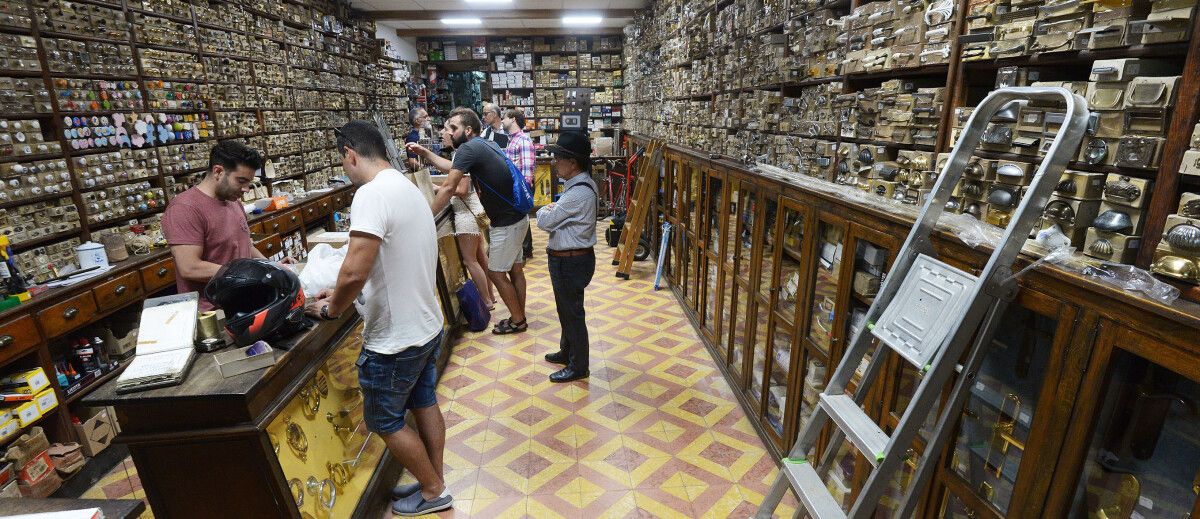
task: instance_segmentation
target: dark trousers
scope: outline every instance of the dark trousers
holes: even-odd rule
[[[578,371],[589,371],[589,337],[585,319],[584,292],[591,280],[595,270],[595,254],[588,254],[579,256],[565,257],[547,256],[554,297],[561,328],[560,351],[568,356],[568,367]]]
[[[526,257],[531,257],[533,252],[533,247],[531,230],[534,224],[531,224],[524,239],[523,246],[523,252]]]

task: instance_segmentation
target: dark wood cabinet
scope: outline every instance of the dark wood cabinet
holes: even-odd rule
[[[974,374],[967,404],[951,421],[951,441],[937,457],[930,484],[918,490],[920,517],[1100,517],[1183,517],[1198,510],[1196,489],[1200,487],[1200,402],[1200,306],[1181,300],[1167,306],[1048,265],[1021,274],[1019,291],[980,370]],[[863,318],[910,228],[911,220],[856,203],[852,192],[843,195],[768,176],[682,149],[665,153],[663,194],[657,218],[673,225],[668,280],[773,456],[780,457],[791,447],[854,333],[868,325]],[[875,380],[862,406],[887,431],[893,431],[921,379],[921,371],[891,351],[883,351],[882,376]],[[815,454],[835,449],[835,463],[824,479],[835,495],[848,505],[870,475],[871,465],[846,443],[832,444],[825,430]],[[971,273],[978,273],[989,251],[967,246],[949,233],[937,233],[932,244],[940,260]],[[906,489],[934,422],[932,418],[910,448],[910,460],[886,490],[875,516],[891,517]],[[1032,261],[1022,257],[1014,267],[1019,271]]]

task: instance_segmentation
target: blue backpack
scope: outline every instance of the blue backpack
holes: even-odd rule
[[[512,190],[514,196],[511,200],[507,197],[503,196],[481,179],[479,183],[511,206],[518,212],[522,214],[527,214],[532,210],[534,205],[533,196],[529,186],[525,181],[524,176],[511,160],[507,156],[503,151],[489,142],[485,141],[487,147],[497,153],[505,162],[509,170],[513,185]]]

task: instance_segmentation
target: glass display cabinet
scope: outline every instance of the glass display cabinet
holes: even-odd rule
[[[843,249],[847,231],[847,223],[840,218],[822,213],[818,218],[814,239],[815,245],[810,269],[813,273],[808,327],[806,337],[810,346],[828,359],[835,339],[835,325]]]
[[[763,372],[766,379],[766,387],[763,396],[765,429],[781,451],[786,451],[793,443],[796,433],[797,405],[789,405],[803,386],[794,388],[793,372],[800,367],[796,377],[804,377],[808,374],[807,366],[795,352],[799,346],[796,323],[801,322],[799,313],[807,307],[803,303],[806,296],[800,289],[807,285],[805,262],[811,244],[806,240],[811,234],[811,210],[793,199],[783,197],[777,209],[769,207],[768,214],[773,215],[775,229],[763,246],[764,258],[770,251],[773,270],[763,270],[764,276],[770,272],[765,303],[771,308],[769,329],[766,335],[767,342],[760,348],[764,363]],[[823,362],[815,359],[808,363],[819,363],[822,367],[818,387],[824,387]]]
[[[1034,290],[1023,289],[1001,317],[1001,323],[972,384],[954,437],[944,478],[953,479],[982,502],[988,516],[1007,517],[1010,510],[1022,510],[1022,504],[1013,502],[1018,488],[1027,488],[1038,467],[1038,463],[1024,463],[1024,459],[1039,459],[1034,452],[1026,453],[1030,437],[1039,425],[1038,421],[1051,419],[1038,411],[1055,405],[1052,397],[1047,400],[1042,395],[1053,394],[1057,380],[1046,376],[1053,366],[1061,366],[1061,356],[1072,333],[1075,308]],[[904,407],[894,406],[893,414]]]
[[[722,329],[720,302],[722,295],[718,288],[721,284],[722,273],[720,268],[723,256],[722,243],[723,217],[725,213],[721,210],[726,202],[723,176],[714,171],[704,171],[706,186],[704,192],[704,206],[700,236],[704,237],[705,267],[704,281],[705,285],[702,316],[702,331],[710,341],[719,346],[722,341],[716,340]]]
[[[720,288],[719,331],[718,350],[729,367],[733,369],[732,349],[738,328],[736,324],[737,308],[737,285],[735,281],[736,271],[734,256],[738,234],[738,228],[742,198],[740,191],[742,183],[740,179],[731,175],[726,177],[726,195],[728,202],[723,208],[721,239],[723,243],[721,258]]]
[[[754,235],[754,246],[757,251],[753,258],[754,267],[750,275],[753,286],[755,312],[754,333],[747,346],[752,363],[749,369],[750,375],[749,396],[756,409],[762,409],[760,404],[764,401],[764,391],[767,369],[767,358],[771,351],[772,335],[771,330],[772,322],[773,295],[778,285],[774,254],[777,238],[776,219],[778,208],[777,197],[773,194],[764,194],[759,199],[762,208]]]
[[[851,235],[848,243],[853,254],[853,263],[847,266],[842,275],[848,277],[842,281],[842,285],[850,285],[843,312],[846,317],[842,325],[839,346],[834,356],[840,360],[843,351],[853,339],[854,335],[865,328],[867,313],[898,248],[895,238],[873,229],[856,224],[851,226]],[[872,356],[869,352],[862,360],[851,380],[850,389],[856,388]],[[870,416],[878,416],[879,407],[865,409]],[[878,402],[878,398],[869,398],[869,402]],[[876,391],[883,386],[877,386],[871,391]]]
[[[1200,517],[1200,383],[1119,347],[1113,353],[1106,385],[1099,395],[1099,405],[1095,424],[1088,436],[1080,439],[1088,444],[1068,517],[1077,518],[1102,517],[1116,519],[1142,518],[1146,519]]]

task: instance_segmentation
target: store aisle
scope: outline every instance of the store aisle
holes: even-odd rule
[[[438,389],[447,423],[446,479],[456,500],[455,508],[440,517],[624,518],[629,517],[750,517],[777,472],[732,392],[670,291],[653,291],[653,263],[636,263],[630,281],[617,280],[610,262],[612,250],[600,243],[596,276],[587,291],[588,320],[592,339],[591,378],[562,385],[550,383],[546,376],[558,368],[541,358],[558,346],[559,333],[544,255],[545,234],[535,231],[536,256],[528,267],[530,331],[518,335],[496,336],[487,331],[466,334],[456,345]],[[86,497],[144,497],[130,462],[128,472],[120,466]],[[790,518],[793,510],[786,505],[777,515]],[[507,315],[500,304],[494,319]],[[390,511],[380,511],[380,517],[391,517]]]
[[[558,347],[559,330],[543,251],[546,235],[534,230],[536,256],[528,267],[530,331],[517,335],[469,334],[456,346],[439,387],[448,425],[446,479],[456,499],[454,511],[441,514],[445,517],[587,517],[750,517],[775,476],[775,466],[716,366],[670,291],[653,291],[653,262],[637,263],[629,281],[616,279],[611,261],[612,250],[600,243],[596,275],[586,294],[592,353],[590,379],[563,385],[550,383],[546,376],[558,368],[541,358]],[[791,517],[791,509],[781,509],[779,516]]]

